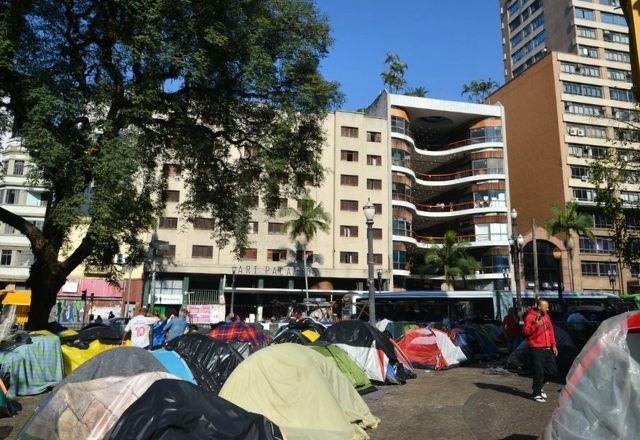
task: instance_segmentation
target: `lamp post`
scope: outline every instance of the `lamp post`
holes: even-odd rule
[[[520,287],[520,253],[524,244],[524,239],[522,235],[517,233],[517,217],[518,215],[516,209],[512,209],[510,214],[512,221],[512,236],[509,241],[511,248],[513,258],[514,270],[514,277],[516,292],[516,308],[519,316],[522,316],[523,310],[522,299]]]
[[[152,280],[151,293],[150,308],[150,312],[153,312],[155,304],[156,296],[156,273],[157,271],[156,262],[158,251],[167,250],[169,245],[168,241],[160,240],[158,239],[158,235],[155,230],[152,235],[152,238],[149,244],[151,250],[152,256]]]
[[[617,273],[615,269],[611,271],[608,271],[607,273],[611,287],[612,294],[615,295],[615,285],[617,277]]]
[[[374,274],[373,247],[373,231],[372,227],[374,223],[375,208],[369,199],[363,208],[363,209],[367,227],[367,233],[368,251],[367,255],[368,271],[369,308],[369,321],[371,325],[375,325],[376,321],[375,316],[375,297]]]
[[[562,314],[565,310],[564,297],[563,299],[562,266],[561,262],[562,256],[562,252],[560,248],[555,248],[553,252],[553,257],[557,260],[558,264],[558,299],[560,303]]]
[[[236,267],[232,267],[232,277],[231,294],[230,313],[234,315],[234,309],[235,291],[236,287],[235,283],[236,271]]]
[[[382,293],[382,269],[380,269],[377,271],[378,285],[378,289],[379,293]]]

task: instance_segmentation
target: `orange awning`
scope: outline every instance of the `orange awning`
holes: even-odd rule
[[[0,296],[2,296],[2,304],[6,305],[29,306],[31,301],[31,295],[30,291],[0,291]]]

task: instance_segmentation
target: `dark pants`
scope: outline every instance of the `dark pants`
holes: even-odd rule
[[[540,394],[545,381],[557,375],[557,368],[554,354],[551,349],[540,349],[530,348],[531,358],[532,356],[533,372],[534,373],[533,380],[533,395],[536,396]]]

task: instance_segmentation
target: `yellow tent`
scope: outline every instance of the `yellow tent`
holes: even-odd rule
[[[251,355],[235,369],[222,388],[220,396],[249,411],[263,415],[279,426],[287,439],[324,440],[369,439],[364,428],[375,428],[380,421],[371,412],[351,383],[330,360],[310,348],[298,344],[284,343],[264,348]]]
[[[88,349],[83,349],[64,344],[61,345],[64,369],[64,376],[68,375],[81,365],[100,353],[107,350],[118,347],[121,345],[105,344],[96,339],[90,342]]]

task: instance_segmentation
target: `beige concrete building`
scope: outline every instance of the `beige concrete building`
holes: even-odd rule
[[[624,159],[639,143],[627,141],[635,137],[626,122],[638,120],[631,89],[628,29],[616,0],[572,1],[568,0],[545,2],[540,8],[532,7],[537,1],[501,1],[505,55],[505,74],[508,79],[514,78],[490,97],[489,102],[502,104],[506,108],[511,172],[511,201],[519,213],[520,230],[525,235],[523,287],[533,288],[532,218],[539,226],[552,217],[551,206],[577,201],[582,211],[593,217],[595,241],[575,236],[572,240],[574,291],[630,291],[638,288],[638,268],[622,268],[612,254],[613,244],[608,235],[608,225],[596,207],[593,186],[590,182],[590,164],[602,157],[612,154]],[[562,270],[565,290],[571,289],[567,251],[556,237],[547,238],[545,229],[537,227],[540,281],[543,288],[556,288],[559,275],[558,265],[550,253],[557,247],[563,249]],[[545,45],[521,58],[515,54],[539,33],[546,35]],[[640,197],[640,187],[630,184],[620,196],[632,199]],[[537,20],[542,22],[541,29],[531,33],[531,24]],[[609,275],[615,272],[616,278],[612,286]]]

